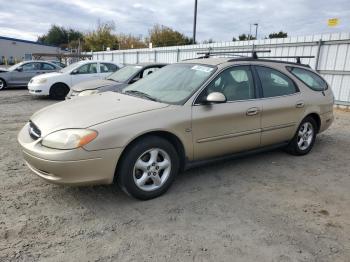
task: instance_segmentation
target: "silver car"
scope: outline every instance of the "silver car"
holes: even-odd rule
[[[0,90],[9,87],[15,87],[26,86],[31,79],[33,77],[40,74],[57,71],[61,69],[58,65],[45,61],[26,61],[17,64],[7,69],[1,68],[0,71]]]

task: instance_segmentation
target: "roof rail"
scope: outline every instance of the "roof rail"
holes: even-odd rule
[[[301,58],[315,58],[315,56],[267,56],[269,57],[265,56],[267,57],[260,57],[258,58],[264,59],[268,59],[283,58],[287,59],[290,58],[294,58],[296,59],[296,63],[299,64],[301,64]]]
[[[269,53],[272,51],[270,50],[243,50],[239,51],[217,51],[199,52],[196,54],[204,56],[198,58],[209,58],[210,56],[221,55],[229,55],[233,54],[234,57],[235,56],[243,57],[245,56],[235,55],[234,54],[242,54],[244,53],[251,54],[251,57],[255,59],[258,59],[258,57],[257,53]]]

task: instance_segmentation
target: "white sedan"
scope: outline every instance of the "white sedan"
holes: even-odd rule
[[[65,68],[57,72],[40,75],[33,77],[28,84],[29,93],[33,95],[42,96],[49,96],[54,99],[64,99],[70,90],[71,87],[80,82],[85,81],[97,79],[102,79],[106,77],[110,74],[118,70],[120,66],[112,62],[99,61],[85,60],[87,61],[82,61],[72,64]]]

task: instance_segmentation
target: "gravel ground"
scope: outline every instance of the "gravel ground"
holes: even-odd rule
[[[260,261],[350,261],[350,112],[336,111],[336,120],[330,129],[319,135],[313,150],[308,156],[295,157],[278,150],[192,169],[178,176],[170,190],[162,197],[146,202],[131,199],[112,186],[80,187],[66,187],[49,184],[30,172],[24,164],[16,138],[18,132],[33,112],[54,102],[47,99],[30,98],[26,90],[8,90],[0,92],[0,261]]]

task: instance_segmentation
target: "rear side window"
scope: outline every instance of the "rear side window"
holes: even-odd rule
[[[292,80],[288,77],[282,73],[274,69],[260,66],[256,66],[256,68],[261,84],[263,92],[263,97],[272,97],[288,95],[298,92],[298,90],[296,86]]]
[[[118,67],[116,65],[108,63],[101,63],[100,66],[100,71],[101,73],[105,73],[114,72],[118,70]]]
[[[327,83],[319,76],[311,71],[296,67],[287,67],[288,70],[295,76],[300,80],[306,85],[313,90],[318,91],[322,91],[327,89]]]
[[[55,67],[54,66],[47,63],[41,63],[41,70],[55,70]]]

